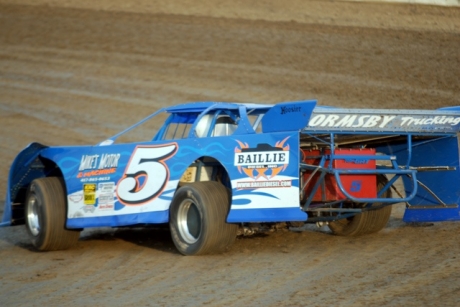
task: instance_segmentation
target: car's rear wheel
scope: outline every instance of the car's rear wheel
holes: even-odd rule
[[[224,252],[235,240],[238,225],[226,223],[226,218],[229,210],[230,202],[230,198],[228,190],[221,184],[217,182],[210,181],[208,182],[198,182],[186,185],[177,190],[170,208],[170,226],[172,239],[177,249],[184,255],[194,255]]]
[[[44,251],[60,250],[67,249],[75,245],[78,240],[80,234],[80,230],[69,230],[65,228],[66,216],[66,199],[64,185],[62,179],[57,177],[51,177],[47,178],[34,179],[29,187],[25,205],[25,212],[26,228],[33,245],[37,250]]]
[[[367,211],[348,218],[342,219],[329,223],[329,227],[333,233],[333,234],[343,236],[355,236],[374,233],[379,231],[384,228],[390,218],[392,206],[386,206],[379,209]],[[385,176],[381,175],[377,177],[377,186],[379,191],[388,181]],[[392,194],[390,189],[388,189],[381,198],[391,198]],[[374,203],[371,205],[376,207],[381,205],[381,203]]]

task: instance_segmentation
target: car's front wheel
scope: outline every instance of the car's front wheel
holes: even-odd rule
[[[29,188],[26,199],[25,208],[25,216],[26,228],[33,245],[37,250],[44,251],[60,250],[67,249],[75,245],[78,240],[80,234],[80,230],[69,230],[65,228],[66,216],[66,200],[64,184],[61,178],[55,177],[50,177],[46,178],[41,178],[33,180]]]

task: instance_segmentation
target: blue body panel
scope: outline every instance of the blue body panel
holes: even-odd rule
[[[39,144],[32,144],[19,154],[11,167],[4,211],[1,225],[5,226],[15,222],[13,218],[13,202],[24,202],[26,188],[33,179],[47,176],[47,170],[41,161],[48,160],[57,165],[65,182],[68,207],[67,228],[79,228],[101,226],[119,226],[143,223],[163,223],[169,220],[169,205],[185,170],[199,158],[204,156],[215,159],[226,168],[230,179],[228,185],[231,189],[232,180],[238,181],[239,177],[248,178],[240,169],[246,166],[234,166],[235,149],[243,142],[247,142],[245,135],[255,134],[245,114],[241,115],[239,129],[234,133],[241,136],[231,138],[227,137],[197,138],[192,132],[188,138],[175,141],[168,140],[131,144],[113,145],[117,137],[135,128],[159,113],[166,112],[179,115],[184,114],[214,112],[246,112],[247,107],[256,113],[268,110],[272,106],[247,104],[243,105],[208,102],[199,102],[162,109],[122,132],[96,146],[56,147],[48,148]],[[281,173],[291,175],[296,183],[295,169],[296,157],[293,157],[291,166],[284,165]],[[277,136],[266,135],[261,138],[266,144],[280,142]],[[285,207],[281,200],[266,192],[265,198],[269,198],[272,204],[280,203],[281,208]],[[294,149],[298,143],[298,138],[293,137],[289,142]],[[276,214],[265,213],[277,220],[287,218]],[[290,138],[285,133],[279,137]],[[244,198],[244,193],[239,193],[239,198]],[[290,187],[291,195],[296,187]],[[272,211],[272,209],[261,208],[260,210]],[[245,208],[239,203],[237,209]],[[193,123],[186,119],[183,123]],[[183,116],[178,116],[180,123]],[[37,161],[38,167],[33,166]],[[303,125],[309,120],[306,118]]]
[[[233,197],[233,201],[229,216],[231,222],[302,220],[307,220],[307,214],[298,208],[298,152],[288,150],[292,148],[298,148],[298,133],[290,133],[256,134],[226,137],[200,138],[171,141],[148,142],[140,144],[125,144],[105,146],[70,147],[58,147],[39,149],[40,157],[52,160],[59,166],[66,184],[68,199],[68,211],[67,228],[76,228],[111,226],[119,226],[150,223],[164,223],[169,221],[169,206],[183,173],[196,159],[205,156],[214,158],[221,163],[229,174]],[[250,168],[253,172],[248,171],[248,158],[240,163],[235,157],[242,148],[246,149],[245,157],[271,159],[270,153],[277,157],[284,155],[283,161],[270,161],[270,168]],[[133,166],[140,166],[147,175],[139,177],[141,181],[138,187],[130,186],[125,189],[124,185]],[[241,187],[252,182],[258,183],[256,187]],[[262,157],[261,151],[257,151],[260,144],[265,146]],[[140,194],[148,188],[150,192],[140,195],[137,200],[135,194]],[[153,157],[151,162],[141,160]],[[269,188],[277,184],[281,185],[275,189]],[[150,171],[155,172],[153,177],[149,177]],[[251,166],[256,165],[257,161],[251,161]],[[133,188],[139,192],[130,192]],[[257,150],[252,154],[251,149]],[[259,162],[265,165],[266,161]]]

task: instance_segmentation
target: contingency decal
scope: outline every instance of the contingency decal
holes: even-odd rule
[[[96,184],[92,183],[88,183],[90,184],[83,184],[83,188],[84,202],[85,205],[95,205],[96,201]]]
[[[239,147],[235,147],[234,164],[240,173],[247,175],[246,180],[238,181],[236,185],[237,189],[275,188],[282,187],[291,187],[291,180],[276,180],[277,175],[284,171],[289,164],[289,145],[284,145],[289,137],[287,137],[281,141],[276,142],[275,146],[265,143],[257,144],[255,147],[251,147],[246,143],[237,140]]]
[[[85,213],[94,213],[96,209],[103,210],[114,210],[115,194],[115,182],[113,181],[117,174],[120,159],[123,155],[119,153],[100,153],[96,154],[83,154],[78,160],[76,178],[81,184],[76,184],[77,190],[68,194],[69,212],[79,212],[68,216],[80,216],[84,215],[80,209]]]
[[[98,183],[98,188],[99,192],[98,203],[99,210],[114,210],[115,194],[114,192],[115,188],[115,182],[100,182],[102,183]]]

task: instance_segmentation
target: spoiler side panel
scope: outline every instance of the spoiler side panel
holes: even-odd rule
[[[424,171],[421,168],[417,173],[418,184],[417,193],[413,199],[409,201],[409,205],[406,209],[403,219],[406,222],[428,222],[451,221],[460,221],[460,169],[459,146],[459,140],[457,135],[453,136],[448,136],[431,140],[414,142],[412,146],[411,155],[410,155],[406,144],[402,145],[391,145],[386,148],[388,154],[395,155],[400,163],[410,163],[410,167],[428,167],[428,170]],[[413,190],[412,181],[409,177],[402,177],[406,195]],[[452,168],[451,170],[429,170],[429,167],[435,168],[441,166],[446,166]]]
[[[287,102],[276,104],[268,110],[262,119],[262,129],[264,133],[291,131],[298,131],[302,129],[307,125],[311,115],[316,105],[316,100],[309,101]]]

